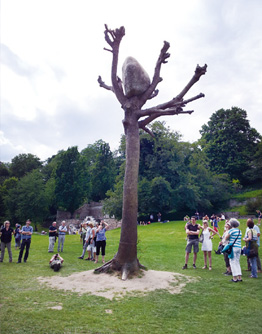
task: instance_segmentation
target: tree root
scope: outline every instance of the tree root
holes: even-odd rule
[[[116,259],[115,257],[109,261],[101,266],[95,269],[94,272],[97,273],[109,273],[116,272],[120,273],[121,271],[121,278],[122,280],[126,280],[132,275],[136,273],[141,269],[146,270],[146,267],[141,264],[140,263],[138,259],[132,263],[125,263],[121,265]]]

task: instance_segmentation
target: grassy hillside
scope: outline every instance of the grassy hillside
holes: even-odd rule
[[[66,236],[65,249],[63,256],[66,262],[60,272],[56,273],[49,269],[48,236],[33,235],[28,263],[7,263],[8,257],[6,253],[4,263],[0,263],[1,298],[0,305],[0,334],[9,333],[15,334],[26,333],[48,334],[55,333],[151,333],[231,333],[235,332],[244,333],[260,333],[262,324],[261,315],[262,304],[261,273],[257,280],[248,278],[250,272],[246,272],[246,258],[241,256],[241,264],[243,272],[243,283],[236,284],[229,282],[229,278],[224,276],[225,267],[222,255],[216,255],[213,251],[213,271],[202,270],[203,262],[203,253],[199,252],[196,271],[192,267],[192,256],[190,257],[188,270],[182,271],[186,243],[185,239],[184,222],[179,221],[163,224],[157,223],[146,226],[138,226],[139,241],[138,246],[139,261],[150,269],[156,270],[176,272],[197,278],[197,282],[186,285],[181,294],[173,295],[164,290],[158,290],[141,297],[130,295],[121,300],[111,300],[87,294],[80,296],[73,292],[65,292],[61,290],[53,290],[39,284],[36,278],[40,276],[53,277],[54,281],[57,275],[67,276],[73,273],[88,270],[97,266],[93,263],[76,259],[81,253],[81,244],[77,235]],[[108,260],[115,254],[118,245],[120,230],[107,231],[107,241],[106,256]],[[48,308],[55,303],[61,303],[63,310],[53,310]],[[219,239],[216,236],[212,244],[216,250]],[[17,261],[18,253],[13,246],[13,258]],[[241,228],[244,233],[245,227],[245,222],[241,221]],[[109,314],[105,311],[109,309],[113,312]],[[88,284],[86,280],[81,285]]]

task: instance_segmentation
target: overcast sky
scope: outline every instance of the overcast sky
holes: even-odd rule
[[[114,30],[123,25],[127,32],[121,43],[118,74],[121,78],[121,68],[126,56],[132,56],[136,58],[152,78],[154,67],[164,40],[169,42],[171,56],[166,64],[162,66],[161,76],[165,79],[157,86],[161,93],[146,106],[151,106],[165,102],[177,95],[191,78],[197,65],[208,65],[207,72],[186,96],[188,98],[202,92],[206,97],[191,103],[187,109],[194,109],[194,114],[165,117],[158,120],[165,120],[172,130],[180,132],[183,140],[193,142],[200,138],[199,131],[215,111],[236,106],[246,110],[251,124],[261,134],[262,124],[261,110],[262,104],[262,58],[262,0],[192,0],[186,1],[165,0],[99,1],[77,0],[1,0],[1,100],[0,161],[8,162],[19,153],[32,153],[44,160],[61,150],[76,145],[80,150],[100,139],[110,144],[111,150],[117,149],[123,132],[122,122],[123,112],[113,93],[99,87],[97,79],[100,74],[106,83],[110,84],[110,75],[112,54],[102,49],[108,46],[104,39],[104,23]]]

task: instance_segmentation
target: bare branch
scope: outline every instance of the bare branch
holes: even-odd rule
[[[169,116],[181,114],[191,114],[194,112],[193,110],[185,111],[180,107],[176,108],[175,108],[164,111],[159,111],[152,114],[146,118],[138,122],[139,123],[139,127],[142,128],[146,127],[147,125],[157,118],[163,116]]]
[[[106,85],[102,80],[101,76],[99,76],[97,81],[98,81],[100,87],[102,87],[106,89],[106,90],[110,90],[110,91],[114,92],[113,87],[111,86]]]
[[[205,74],[207,69],[207,65],[206,64],[202,67],[201,68],[198,64],[195,70],[195,72],[192,78],[182,91],[174,98],[179,100],[184,97],[184,96],[195,83],[199,80],[201,76]]]
[[[105,31],[104,33],[106,42],[111,46],[112,50],[108,49],[105,50],[112,52],[113,55],[111,73],[111,79],[113,88],[113,92],[114,92],[118,100],[121,104],[122,105],[125,103],[126,99],[125,94],[124,96],[122,85],[117,76],[118,59],[119,49],[119,48],[121,41],[125,34],[125,29],[123,26],[118,29],[114,30],[109,29],[107,25],[105,25]]]
[[[183,107],[187,104],[193,101],[203,97],[206,96],[202,93],[198,94],[198,95],[186,100],[182,100],[175,102],[175,99],[166,103],[159,105],[158,106],[146,109],[139,112],[137,112],[138,118],[149,116],[156,114],[162,113],[162,115],[165,111],[170,112],[177,111],[178,109]]]
[[[139,124],[139,128],[143,129],[143,130],[149,134],[150,134],[150,137],[151,135],[154,139],[155,136],[151,130],[146,127],[141,124],[143,123]]]
[[[159,91],[157,88],[156,90],[154,90],[150,97],[149,96],[148,100],[151,99],[152,99],[158,95]]]
[[[155,90],[158,83],[162,81],[162,79],[160,76],[161,65],[167,63],[167,58],[171,57],[170,56],[170,54],[166,52],[169,49],[170,45],[168,42],[164,41],[164,45],[161,50],[155,68],[153,79],[151,84],[147,90],[141,97],[142,106],[148,100]]]

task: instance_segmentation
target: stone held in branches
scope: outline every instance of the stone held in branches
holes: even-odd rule
[[[149,88],[150,84],[150,78],[146,71],[144,69],[135,58],[131,57],[127,57],[123,65],[122,70],[122,79],[125,93],[126,97],[131,98],[129,97],[141,95],[142,94]]]

